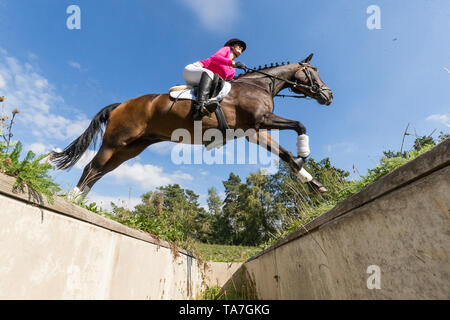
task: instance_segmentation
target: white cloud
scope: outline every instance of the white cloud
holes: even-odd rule
[[[95,202],[97,206],[105,210],[112,210],[111,202],[119,206],[127,208],[131,210],[138,204],[142,201],[140,198],[125,196],[114,197],[101,195],[93,192],[91,192],[87,195],[86,202],[91,203]]]
[[[72,139],[81,134],[86,128],[90,121],[84,115],[78,114],[75,120],[66,118],[64,116],[55,114],[55,109],[63,107],[67,109],[63,98],[55,93],[55,89],[53,85],[32,66],[28,63],[23,63],[8,54],[5,49],[0,49],[0,83],[1,95],[5,95],[5,100],[6,112],[10,112],[9,108],[18,108],[20,112],[20,117],[17,117],[17,122],[22,124],[29,128],[29,132],[33,135],[42,138],[61,140]]]
[[[334,153],[338,152],[343,153],[350,153],[354,152],[357,148],[356,144],[355,143],[345,142],[339,142],[341,143],[330,144],[325,146],[325,148],[326,152],[330,153]]]
[[[230,30],[239,17],[238,0],[182,0],[183,3],[192,10],[198,17],[203,25],[209,30],[215,32],[222,32]]]
[[[38,58],[39,57],[35,54],[30,52],[29,54],[28,52],[28,58],[31,60],[37,60]]]
[[[131,165],[127,164],[123,164],[109,174],[114,177],[120,181],[126,180],[130,180],[139,183],[142,188],[147,189],[152,189],[152,188],[178,182],[178,181],[183,180],[192,181],[193,177],[189,174],[178,171],[171,173],[167,173],[163,172],[163,168],[156,166],[148,164],[144,165],[140,163],[135,163]]]
[[[42,143],[38,142],[37,142],[26,146],[25,147],[26,150],[29,150],[38,155],[46,153],[50,151],[51,149],[51,147]]]
[[[427,121],[431,121],[436,122],[443,124],[448,127],[450,127],[450,119],[448,115],[444,114],[432,114],[426,118]]]
[[[66,138],[72,138],[77,137],[83,132],[84,132],[89,125],[91,121],[92,120],[84,118],[84,116],[80,116],[75,120],[70,120],[67,125],[64,129],[66,136]]]
[[[3,78],[1,74],[0,75],[0,89],[5,87],[6,86],[6,82],[4,78]]]
[[[161,155],[166,155],[171,154],[172,149],[175,144],[174,142],[158,142],[160,143],[156,143],[148,147],[148,150],[152,152],[154,152]]]
[[[63,140],[76,138],[78,136],[89,126],[90,120],[83,118],[78,118],[74,120],[68,119],[62,116],[54,114],[46,113],[34,113],[27,109],[27,112],[24,112],[24,119],[27,123],[36,125],[40,130],[33,131],[35,135],[44,136],[59,140]]]
[[[73,68],[76,69],[81,70],[81,64],[77,62],[73,61],[68,61],[68,65]]]

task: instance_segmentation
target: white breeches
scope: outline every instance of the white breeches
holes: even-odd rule
[[[192,86],[196,86],[199,84],[201,77],[202,73],[205,72],[209,75],[211,79],[214,79],[214,73],[211,71],[207,69],[202,67],[202,65],[198,62],[193,63],[188,65],[184,68],[183,77],[187,85]]]

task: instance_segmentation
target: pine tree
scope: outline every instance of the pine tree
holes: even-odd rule
[[[230,234],[229,230],[230,230],[229,222],[225,219],[223,215],[222,208],[223,203],[221,199],[217,193],[217,191],[214,187],[208,188],[208,197],[207,201],[208,209],[208,217],[207,221],[209,229],[209,235],[207,241],[213,243],[227,243],[227,239],[223,238]]]
[[[236,224],[236,217],[239,216],[240,211],[239,202],[239,197],[241,192],[242,186],[240,177],[234,174],[235,173],[230,173],[228,180],[222,182],[225,189],[225,196],[224,203],[223,207],[222,226],[217,234],[219,239],[220,243],[224,243],[229,244],[235,243],[236,235],[240,232]]]

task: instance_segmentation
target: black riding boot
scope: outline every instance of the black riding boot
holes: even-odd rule
[[[201,120],[202,118],[205,114],[204,114],[202,109],[203,109],[206,103],[211,87],[213,81],[206,72],[203,72],[201,78],[198,88],[197,97],[196,103],[195,101],[194,106],[194,112],[193,116],[194,120]]]

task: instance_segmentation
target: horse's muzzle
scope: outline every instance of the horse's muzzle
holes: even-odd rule
[[[333,100],[333,96],[332,91],[328,88],[324,88],[320,93],[320,98],[319,96],[318,102],[323,105],[327,105],[327,106],[331,104]]]

